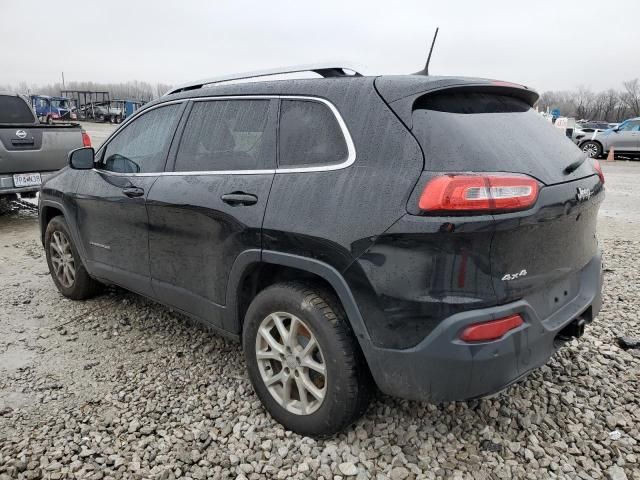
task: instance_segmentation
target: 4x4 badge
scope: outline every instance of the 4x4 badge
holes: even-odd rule
[[[589,200],[592,194],[591,189],[578,187],[576,197],[578,201],[584,201]]]

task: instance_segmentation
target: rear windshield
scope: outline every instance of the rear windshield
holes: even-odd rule
[[[0,123],[27,123],[31,124],[34,123],[34,117],[31,109],[27,103],[22,99],[16,96],[0,95]]]
[[[413,113],[413,132],[423,148],[425,159],[425,171],[486,171],[527,173],[545,182],[559,181],[563,167],[580,158],[581,152],[565,135],[564,131],[556,127],[522,100],[506,95],[483,92],[445,92],[423,96],[415,102]]]

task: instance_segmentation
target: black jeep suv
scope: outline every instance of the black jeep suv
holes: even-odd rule
[[[228,82],[241,77],[227,77],[186,85],[147,105],[117,129],[96,153],[90,147],[71,152],[69,167],[43,184],[40,199],[40,222],[48,265],[57,288],[67,297],[81,300],[95,293],[100,284],[116,284],[175,308],[242,342],[249,376],[256,392],[270,414],[289,429],[308,435],[328,435],[340,430],[364,412],[375,386],[389,395],[437,402],[487,396],[507,387],[546,362],[565,339],[580,336],[601,306],[601,259],[595,234],[598,209],[605,193],[599,164],[586,156],[531,107],[539,96],[524,86],[490,80],[417,75],[365,77],[337,67],[314,69],[322,78]]]

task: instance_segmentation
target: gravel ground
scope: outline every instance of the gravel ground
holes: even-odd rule
[[[246,378],[240,346],[207,332],[171,310],[116,288],[88,302],[73,302],[58,295],[49,276],[37,233],[36,219],[31,213],[0,216],[0,478],[241,478],[408,479],[416,478],[591,478],[640,479],[640,350],[622,350],[615,341],[621,335],[640,337],[639,206],[629,201],[629,195],[637,195],[640,164],[606,165],[609,194],[601,216],[600,238],[605,252],[604,308],[584,337],[568,344],[556,354],[549,364],[493,399],[437,405],[405,401],[379,395],[361,421],[333,439],[318,441],[286,431],[265,413]],[[615,214],[625,200],[626,217]],[[624,190],[635,182],[635,190]]]
[[[106,139],[119,125],[115,124],[106,123],[90,122],[85,121],[83,122],[79,122],[84,130],[88,133],[92,141],[92,145],[97,149]]]

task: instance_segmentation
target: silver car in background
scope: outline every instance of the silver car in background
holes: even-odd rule
[[[612,147],[616,154],[622,154],[634,157],[640,157],[640,117],[636,117],[625,121],[616,127],[585,136],[578,145],[589,157],[596,158],[608,154]]]
[[[594,121],[578,121],[574,129],[572,138],[576,145],[580,145],[586,141],[592,139],[595,133],[606,130],[614,126],[606,122]]]

